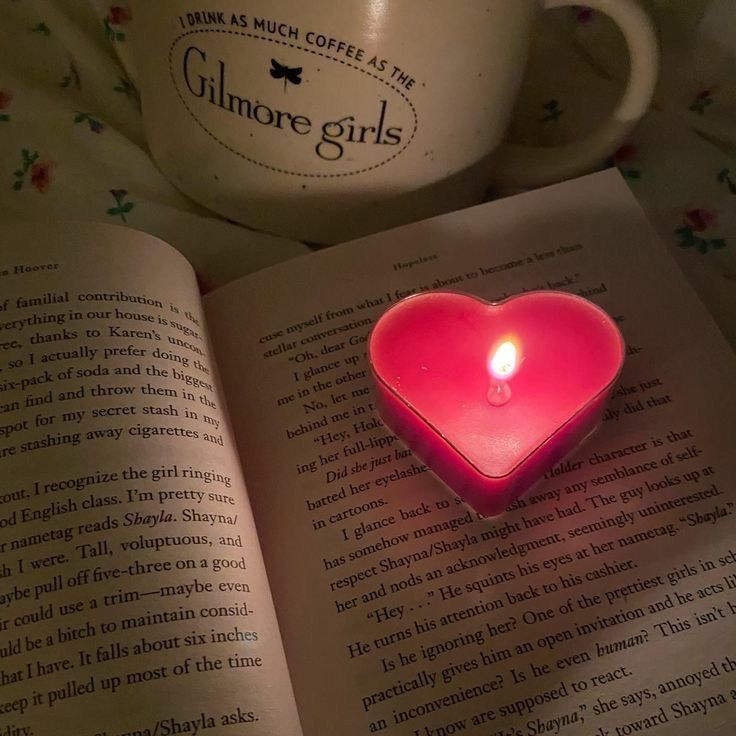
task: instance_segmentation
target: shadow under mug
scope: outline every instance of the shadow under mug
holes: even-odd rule
[[[550,183],[589,171],[614,151],[648,108],[656,81],[657,48],[653,27],[634,0],[586,0],[586,5],[609,15],[622,31],[628,47],[630,72],[627,86],[607,121],[585,139],[561,147],[533,148],[502,143],[522,78],[536,11],[574,4],[569,0],[399,0],[343,0],[339,4],[322,0],[256,0],[216,3],[170,0],[156,2],[134,1],[134,49],[147,138],[154,158],[174,185],[211,210],[256,229],[314,243],[339,242],[480,202],[490,185],[526,187]]]

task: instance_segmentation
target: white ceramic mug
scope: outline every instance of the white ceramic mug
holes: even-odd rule
[[[254,228],[317,243],[337,242],[478,202],[491,183],[533,186],[566,178],[590,169],[611,154],[648,107],[656,78],[657,52],[652,26],[634,0],[586,0],[586,5],[610,15],[624,33],[630,54],[630,74],[626,90],[608,121],[585,140],[564,147],[541,149],[506,146],[502,142],[523,74],[529,40],[539,3],[533,0],[328,0],[141,0],[134,5],[136,58],[146,132],[153,157],[175,185],[208,208]],[[544,9],[574,4],[568,0],[545,0]]]

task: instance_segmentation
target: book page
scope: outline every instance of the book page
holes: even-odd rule
[[[241,473],[210,355],[194,273],[178,252],[147,235],[119,227],[73,224],[3,226],[0,259],[0,732],[3,736],[221,734],[300,734],[299,727],[272,604]]]
[[[500,735],[623,736],[636,733],[682,735],[706,728],[710,734],[731,734],[736,713],[736,549],[734,545],[734,356],[655,236],[619,175],[609,172],[378,235],[265,272],[214,293],[206,306],[240,447],[305,734]],[[552,469],[543,483],[498,519],[479,519],[384,427],[375,411],[365,347],[372,324],[389,305],[409,294],[438,288],[462,290],[492,301],[526,289],[567,289],[597,302],[617,320],[628,344],[625,367],[598,434],[573,456]]]

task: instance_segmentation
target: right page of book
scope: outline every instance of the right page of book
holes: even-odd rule
[[[652,230],[619,174],[606,172],[367,238],[262,272],[214,293],[206,306],[239,443],[305,734],[503,735],[626,736],[630,734],[732,734],[736,715],[736,546],[734,542],[735,408],[733,353]],[[377,415],[365,347],[373,323],[388,306],[409,294],[438,288],[459,290],[493,301],[523,290],[561,289],[592,299],[616,319],[628,344],[625,366],[598,434],[572,457],[552,469],[543,482],[499,519],[479,519],[387,430]]]

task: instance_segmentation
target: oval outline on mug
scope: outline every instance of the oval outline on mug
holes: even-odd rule
[[[179,35],[172,41],[168,54],[169,72],[178,97],[189,114],[205,133],[227,150],[252,164],[283,174],[308,178],[335,178],[352,176],[372,171],[394,160],[406,150],[416,135],[418,127],[418,116],[413,103],[401,90],[386,80],[349,62],[309,48],[256,34],[228,29],[200,29],[187,31]],[[410,108],[413,118],[413,127],[410,135],[404,145],[389,157],[378,163],[348,172],[322,174],[293,171],[270,165],[242,153],[223,141],[208,129],[191,109],[181,92],[173,68],[173,54],[175,46],[184,38],[192,34],[222,33],[230,35],[247,37],[257,40],[289,47],[318,56],[351,68],[377,80],[391,89],[401,97]]]

